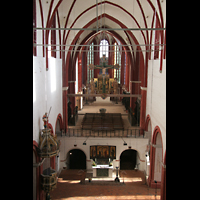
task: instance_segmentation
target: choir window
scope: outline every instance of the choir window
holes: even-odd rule
[[[100,58],[103,57],[103,54],[107,55],[105,56],[108,57],[109,47],[108,41],[104,39],[105,40],[101,40],[100,45]]]

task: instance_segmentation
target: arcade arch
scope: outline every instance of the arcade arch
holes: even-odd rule
[[[162,166],[161,162],[162,164],[162,145],[161,136],[158,132],[156,139],[155,157],[154,174],[154,180],[157,180],[155,181],[160,182],[161,180]]]
[[[137,165],[137,151],[133,149],[128,149],[126,150],[125,150],[121,153],[120,158],[120,170],[131,170],[135,169],[135,168]]]
[[[160,188],[161,186],[161,180],[162,170],[163,154],[163,150],[162,139],[160,127],[156,126],[153,133],[152,142],[150,153],[150,168],[149,183],[151,187],[156,188],[154,187]]]
[[[86,169],[86,155],[82,150],[78,149],[71,149],[67,154],[67,169]]]

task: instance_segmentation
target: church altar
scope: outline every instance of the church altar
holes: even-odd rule
[[[90,81],[91,93],[94,93],[95,90],[97,94],[108,94],[112,93],[116,94],[117,92],[118,84],[116,79],[112,78],[109,77],[109,74],[106,74],[106,69],[118,69],[120,68],[119,64],[112,65],[108,65],[108,59],[104,54],[102,58],[100,58],[100,65],[95,65],[91,64],[88,66],[89,70],[97,69],[101,69],[102,70],[102,74],[98,74],[98,77],[96,78],[92,78]]]
[[[96,160],[95,161],[94,163],[97,165],[93,166],[92,167],[93,173],[93,177],[108,177],[112,178],[113,167],[112,163],[113,159],[116,159],[116,146],[98,145],[94,145],[96,146],[90,146],[90,158],[94,160],[92,161]]]
[[[108,177],[112,178],[113,166],[105,165],[99,165],[95,166],[92,166],[93,172],[93,177]]]
[[[104,83],[103,77],[100,73],[100,75],[98,75],[98,78],[94,78],[95,89],[97,93],[97,94],[101,94],[104,93],[103,91]],[[109,94],[114,92],[113,81],[114,83],[114,78],[109,78],[109,75],[106,75],[105,77],[105,93],[108,93],[106,94],[110,93]]]

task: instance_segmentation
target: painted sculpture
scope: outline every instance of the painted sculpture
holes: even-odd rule
[[[44,128],[47,129],[48,127],[48,116],[46,111],[45,114],[44,114],[42,119],[44,123]]]

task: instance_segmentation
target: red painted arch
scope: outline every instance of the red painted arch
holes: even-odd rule
[[[120,22],[110,16],[106,14],[105,13],[105,17],[107,17],[114,21],[117,21],[119,24]],[[90,25],[91,24],[96,21],[96,17],[95,19],[93,19],[90,23],[85,26],[85,27]],[[112,33],[115,37],[119,38],[117,34],[115,32],[109,31],[111,32],[112,32]],[[133,35],[131,35],[133,39],[135,42],[136,43],[138,44],[137,39],[136,41],[136,37],[135,39]],[[77,35],[74,40],[71,44],[75,44],[74,43],[76,40],[78,36],[79,38],[79,35]],[[143,54],[141,53],[140,54],[142,57],[142,61],[143,59]],[[122,23],[120,24],[123,28],[123,25],[125,27]],[[122,42],[122,39],[119,40],[123,43],[124,43],[126,42]],[[68,57],[69,56],[72,54],[68,53]],[[66,65],[68,62],[68,60],[66,60]],[[72,49],[71,47],[70,51]],[[83,32],[82,30],[81,33]],[[79,33],[80,35],[80,32]],[[69,60],[69,57],[68,58]]]
[[[95,37],[99,34],[100,34],[99,32],[97,33],[94,31],[92,32],[84,38],[80,44],[80,45],[86,45],[84,44],[90,43],[90,40],[91,42],[94,38]],[[109,31],[106,33],[117,38],[122,44],[123,45],[125,45],[126,44],[124,40],[120,35],[113,31]],[[81,46],[79,46],[76,51],[77,51],[76,54],[76,56],[74,56],[73,61],[76,60],[78,51],[81,49]],[[129,51],[129,49],[126,45],[125,48],[125,49]],[[82,48],[82,50],[84,50],[87,48],[84,46]],[[131,56],[131,60],[135,58]],[[81,54],[83,53],[81,50]],[[89,42],[88,40],[89,37]],[[100,41],[99,42],[100,44]]]
[[[89,44],[93,42],[96,44],[97,44],[96,40],[94,39],[99,33],[100,35],[100,32],[96,33],[96,31],[93,31],[85,37],[80,44],[81,45]],[[75,66],[75,62],[78,56],[80,57],[78,58],[82,58],[83,54],[83,51],[82,50],[88,50],[85,46],[81,47],[82,46],[78,46],[78,48],[76,50],[75,56],[73,58],[73,67],[72,65],[73,69]],[[97,65],[99,58],[99,56],[97,52],[95,52],[95,60],[94,60]],[[107,32],[106,37],[106,38],[108,41],[109,44],[109,39],[107,35],[108,34],[113,36],[113,34],[109,32]],[[117,38],[121,41],[123,41],[124,40],[120,37]],[[95,71],[97,72],[93,72],[97,74],[99,70]],[[79,83],[79,87],[81,87],[82,84]],[[83,55],[86,55],[86,53],[84,52],[85,54]],[[85,59],[87,60],[87,56]],[[116,34],[115,37],[117,37]],[[120,42],[122,43],[124,42]],[[100,41],[99,42],[100,44]],[[80,50],[81,49],[81,52]],[[110,54],[109,55],[110,57]],[[87,76],[87,73],[86,74]]]
[[[114,6],[119,8],[129,15],[135,22],[140,29],[140,26],[136,19],[126,10],[122,7],[116,4],[106,1],[102,2],[102,3],[106,3]],[[52,14],[51,18],[50,19],[50,14],[48,15],[47,26],[48,27],[50,27],[53,19],[53,17],[55,14],[55,13],[60,5],[60,3],[63,1],[61,0],[57,3],[57,4]],[[71,26],[71,29],[75,23],[78,19],[79,18],[85,13],[96,6],[96,4],[94,4],[94,5],[90,7],[84,11],[76,18]],[[75,0],[74,1],[71,6],[70,10],[67,17],[65,25],[67,25],[68,19],[75,3]],[[145,25],[146,25],[146,20],[144,16],[144,11],[138,0],[138,3],[142,13]],[[70,31],[69,30],[66,37],[63,41],[63,44],[65,44]],[[141,33],[143,36],[146,45],[149,42],[147,41],[146,43],[146,39],[143,32],[142,30]],[[153,10],[155,10],[155,8],[151,1],[148,1]],[[146,58],[145,65],[145,66],[146,71],[148,67],[148,63],[147,58]],[[48,42],[48,35],[49,31],[46,31],[46,37],[47,41],[45,42]],[[145,87],[147,81],[147,76],[145,76],[146,78],[143,80],[145,84],[144,85]],[[48,70],[48,58],[46,58],[46,67]],[[160,70],[162,70],[162,60],[161,58],[160,65]],[[163,34],[161,34],[161,43],[163,39]],[[156,11],[156,16],[159,20],[158,14]],[[51,13],[51,4],[50,6],[49,13]],[[163,57],[163,53],[161,51],[161,57]],[[46,47],[46,52],[47,54],[48,50]],[[148,57],[148,53],[146,53],[146,57],[147,57]],[[148,48],[148,46],[146,46],[146,51]],[[101,3],[98,3],[99,6]],[[64,35],[63,33],[63,37],[64,39]],[[65,49],[65,47],[62,48]],[[148,41],[148,36],[147,39]],[[101,17],[100,15],[99,17]],[[104,15],[105,17],[105,14]],[[160,21],[159,22],[160,24]]]
[[[166,151],[165,149],[164,162],[163,163],[165,166],[162,166],[162,171],[161,186],[161,200],[166,200]]]
[[[49,10],[48,9],[48,14],[46,24],[46,28],[50,27],[48,26],[49,22],[49,20],[51,13],[52,8],[54,0],[51,0]],[[45,35],[45,40],[46,38],[45,43],[48,44],[49,34],[50,31],[48,30],[46,30]],[[48,47],[46,47],[46,70],[48,70]],[[53,18],[55,16],[52,16],[52,20]]]
[[[159,19],[158,12],[156,12],[156,19],[158,22],[158,27],[164,28],[163,25],[164,27],[163,20],[163,16],[161,6],[159,1],[157,0],[158,5],[159,9],[160,15],[161,20]],[[163,49],[161,50],[160,65],[160,72],[162,72],[163,58]],[[164,31],[162,30],[157,31],[160,33],[161,40],[161,44],[163,44],[164,36]],[[156,11],[155,7],[150,0],[147,0],[150,5],[152,8],[155,14],[155,9]],[[151,34],[152,36],[152,32],[151,30]],[[153,27],[153,22],[152,25]],[[151,41],[150,43],[152,44]]]
[[[39,4],[40,8],[41,20],[42,26],[44,29],[44,24],[43,11],[41,0],[39,0]],[[42,36],[43,50],[43,58],[45,55],[44,51],[45,53],[45,49],[44,42],[45,42],[44,35],[44,30],[42,30]]]
[[[148,114],[146,118],[145,129],[147,132],[148,130],[148,124],[150,121],[151,127],[152,129],[151,118],[149,114]],[[151,131],[152,133],[152,130]]]
[[[157,0],[157,2],[159,10],[161,22],[161,27],[163,28],[164,27],[163,16],[163,15],[160,2],[161,1]],[[164,54],[163,56],[163,47],[161,50],[160,65],[160,74],[162,72],[163,58]],[[163,44],[164,40],[164,31],[162,30],[160,30],[161,40],[161,44]]]
[[[40,174],[44,173],[43,172],[43,165],[42,165],[36,168],[36,200],[43,200],[43,193],[44,193],[42,189],[41,190],[40,178]],[[37,150],[36,150],[39,146],[37,142],[34,139],[33,141],[33,151],[35,155],[36,159],[36,163],[39,163],[41,160],[38,154],[37,155]]]
[[[161,27],[165,26],[164,25],[163,20],[163,15],[160,2],[161,1],[157,0],[157,2],[159,10],[161,22]]]
[[[49,12],[48,15],[47,19],[46,28],[50,28],[52,24],[54,18],[54,14],[55,15],[58,8],[63,0],[60,0],[55,7],[51,16],[51,12],[54,0],[52,0],[50,4]],[[48,70],[48,47],[46,47],[46,70]],[[46,30],[45,39],[46,37],[45,43],[48,44],[49,36],[49,30]]]
[[[97,33],[94,31],[93,31],[82,40],[81,45],[83,45],[87,44],[94,40],[95,37],[99,34],[100,34],[99,32]],[[117,38],[122,44],[123,46],[125,43],[125,42],[123,38],[115,32],[113,31],[109,31],[106,33]],[[76,51],[75,55],[73,59],[73,67],[72,65],[73,69],[75,66],[75,62],[77,58],[79,55],[79,51],[81,48],[81,46],[79,46]],[[133,67],[134,59],[134,55],[133,53],[133,57],[129,51],[128,53],[128,57],[130,57],[132,67]],[[82,57],[83,53],[83,51],[80,52],[80,57]],[[130,49],[126,46],[125,45],[125,50],[129,50]],[[86,48],[84,45],[82,48],[82,50],[85,50]],[[100,41],[99,42],[100,44]]]
[[[37,20],[36,5],[36,0],[33,0],[33,27],[34,29],[37,25]],[[37,37],[36,30],[34,30],[33,33],[33,44],[36,44],[37,42]],[[33,56],[37,56],[37,47],[35,46],[33,46]]]
[[[68,86],[68,76],[66,73],[67,72],[69,71],[69,62],[71,55],[70,51],[71,51],[73,47],[71,46],[70,46],[66,59],[66,60],[63,71],[65,72],[65,74],[63,74],[63,86]],[[145,86],[147,81],[146,82],[144,78],[145,76],[147,80],[147,76],[145,75],[144,77],[144,60],[143,53],[141,52],[139,53],[140,57],[140,63],[139,61],[140,69],[140,79],[142,83],[141,86]],[[116,19],[109,15],[105,14],[105,18],[106,17],[111,20],[118,24],[123,28],[127,28],[126,26]],[[67,120],[66,114],[67,112],[67,106],[65,105],[63,105],[64,126],[66,126],[63,128],[67,129],[67,124],[68,124],[66,120]],[[75,44],[75,43],[80,35],[84,32],[84,30],[80,30],[74,38],[71,44],[71,45]],[[139,44],[137,40],[134,35],[133,35],[131,31],[127,31],[135,43],[135,44]],[[88,27],[92,24],[97,20],[95,17],[94,19],[87,23],[83,28],[87,28]],[[143,111],[145,111],[146,107],[145,101],[142,102],[145,104]],[[65,102],[64,104],[66,104],[65,96],[63,102]],[[142,50],[140,49],[142,48],[138,47],[139,50]],[[143,115],[141,115],[141,118],[143,118]],[[100,17],[99,15],[98,19],[98,21]],[[145,119],[141,120],[142,121],[146,120]],[[145,72],[147,71],[146,69]]]
[[[137,24],[138,28],[141,28],[139,24],[133,15],[130,14],[132,13],[130,13],[122,7],[117,4],[111,3],[113,2],[103,1],[105,2],[100,3],[102,2],[98,3],[98,5],[106,3],[114,6],[119,8],[129,15],[135,22]],[[80,17],[91,9],[97,6],[96,5],[96,4],[92,6],[85,10],[75,19],[70,28],[72,28],[73,27],[75,23]],[[70,32],[70,30],[69,30],[65,39],[64,41],[63,39],[63,44],[65,44],[67,39]],[[141,33],[144,39],[145,43],[146,44],[147,44],[145,36],[142,30]],[[105,18],[105,14],[106,13],[102,14]],[[98,17],[101,18],[101,16]]]
[[[51,26],[53,18],[57,11],[59,7],[63,0],[58,1],[58,2],[53,11],[51,15],[51,12],[54,0],[51,0],[51,1],[48,14],[46,26],[47,28]],[[103,1],[105,2],[99,2],[98,5],[103,4],[109,4],[113,6],[117,7],[122,10],[132,18],[140,29],[140,25],[139,24],[132,14],[130,13],[122,7],[117,4],[107,1]],[[159,13],[160,11],[161,24],[158,16],[158,12],[156,12],[156,17],[157,17],[159,21],[160,27],[163,27],[163,16],[161,6],[159,1],[158,0]],[[85,13],[89,11],[91,9],[97,6],[96,5],[95,3],[94,5],[90,7],[84,11],[76,18],[71,27],[73,27],[73,26],[77,20],[79,18]],[[68,13],[68,15],[65,23],[65,27],[67,26],[68,20],[72,10],[76,1],[77,0],[73,0],[72,4]],[[137,1],[141,11],[145,25],[146,27],[146,20],[144,15],[144,11],[139,1]],[[146,45],[148,43],[148,37],[145,36],[142,30],[141,33],[144,39]],[[155,7],[151,1],[149,0],[147,0],[151,7],[153,11],[155,11]],[[160,70],[162,70],[162,65],[163,51],[162,49],[161,53]],[[46,30],[46,44],[48,44],[48,42],[49,30]],[[63,34],[63,44],[65,44],[69,33],[70,32],[69,30],[65,40],[64,37],[65,34]],[[163,37],[164,35],[162,30],[160,31],[161,37],[161,44],[163,41]],[[46,67],[48,70],[48,56],[46,56]],[[145,63],[147,69],[147,60]],[[48,50],[46,47],[46,52],[47,54]],[[146,51],[148,48],[148,46],[146,46]],[[147,31],[147,36],[148,36],[148,32]],[[65,47],[62,48],[65,49]],[[148,55],[147,53],[146,55]]]
[[[139,28],[140,28],[139,24],[136,19],[135,19],[133,15],[132,15],[126,10],[122,7],[118,5],[111,2],[105,1],[101,3],[98,3],[98,5],[106,3],[114,6],[119,8],[129,15],[136,23]],[[160,4],[160,2],[158,2],[159,10],[161,18],[161,24],[160,22],[158,14],[158,12],[156,12],[156,17],[158,21],[160,27],[163,27],[163,16]],[[75,23],[78,19],[79,18],[85,13],[89,11],[91,9],[95,7],[97,5],[94,5],[90,7],[84,11],[76,18],[72,24],[71,29]],[[137,2],[140,8],[146,28],[147,28],[147,25],[146,20],[144,15],[144,11],[139,1],[137,0]],[[151,7],[154,12],[155,12],[155,7],[150,0],[147,0]],[[148,31],[146,32],[147,34],[147,41],[146,43],[146,39],[143,33],[143,31],[141,31],[142,34],[144,38],[145,42],[145,44],[149,43],[148,36]],[[67,38],[70,31],[68,31],[68,33],[64,41],[65,44],[67,39]],[[162,35],[160,30],[161,38],[163,37],[163,33]],[[148,46],[146,46],[146,49],[148,49]],[[75,2],[74,1],[72,7],[73,6]],[[66,23],[65,28],[67,24],[67,20]],[[71,6],[70,11],[71,13],[71,8],[72,8]]]
[[[60,22],[59,13],[57,9],[56,15],[57,14],[58,28],[62,28],[60,26]],[[61,30],[58,30],[59,34],[59,45],[61,45]],[[59,46],[60,52],[60,60],[61,58],[61,48],[62,50],[61,46]]]
[[[162,146],[163,149],[163,144],[161,131],[159,126],[157,126],[154,128],[152,140],[152,144],[156,144],[156,140],[157,134],[160,134],[161,138]]]
[[[63,122],[62,115],[59,113],[56,120],[55,126],[55,130],[56,130],[56,125],[58,120],[60,124],[60,130],[64,129],[63,128]],[[56,132],[57,131],[55,131],[55,132]]]
[[[138,1],[140,0],[137,0],[137,2],[140,8],[143,18],[145,26],[145,28],[149,28],[147,27],[147,23],[144,13],[144,11],[140,2]],[[146,30],[146,32],[147,44],[149,44],[148,30]],[[146,46],[147,51],[149,48],[149,46]]]
[[[65,29],[67,26],[67,22],[68,24],[69,17],[73,8],[76,1],[77,0],[75,0],[73,1],[67,16],[64,27]],[[64,30],[63,35],[63,41],[64,41],[66,30]]]
[[[155,188],[155,187],[160,188],[161,188],[161,182],[158,182],[156,187],[156,184],[154,182],[154,176],[155,160],[155,149],[151,144],[150,153],[150,172],[148,180],[150,187]],[[154,129],[151,143],[154,144],[156,144],[156,139],[158,134],[160,134],[162,146],[162,163],[163,161],[163,144],[161,131],[159,127],[160,126],[156,126]]]
[[[166,59],[166,29],[165,31],[164,35],[165,34],[164,38],[164,42],[165,46],[164,45],[164,50],[163,55],[164,53],[164,59]],[[165,27],[166,27],[166,26],[165,25]]]
[[[105,17],[113,21],[119,25],[123,28],[127,28],[126,26],[116,19],[109,15],[105,14]],[[75,44],[75,42],[78,38],[83,32],[85,30],[80,30],[82,31],[79,31],[77,35],[75,37],[71,44],[71,45]],[[73,47],[71,46],[70,45],[69,51],[67,55],[66,61],[66,65],[68,64],[70,55],[71,55],[70,51],[71,51]],[[134,35],[133,35],[131,31],[127,31],[132,38],[134,40],[135,44],[139,44],[137,40]],[[84,28],[86,28],[92,24],[96,21],[96,18],[92,19],[94,20],[91,20],[88,24],[83,27]],[[143,53],[140,52],[140,57],[143,61],[143,66],[144,64],[144,60]],[[144,78],[141,78],[142,82],[144,81]],[[140,46],[138,49],[141,50]],[[143,75],[143,73],[139,73],[142,75]],[[142,67],[142,62],[141,65]],[[68,67],[67,70],[68,72]],[[99,17],[100,19],[100,16]]]

